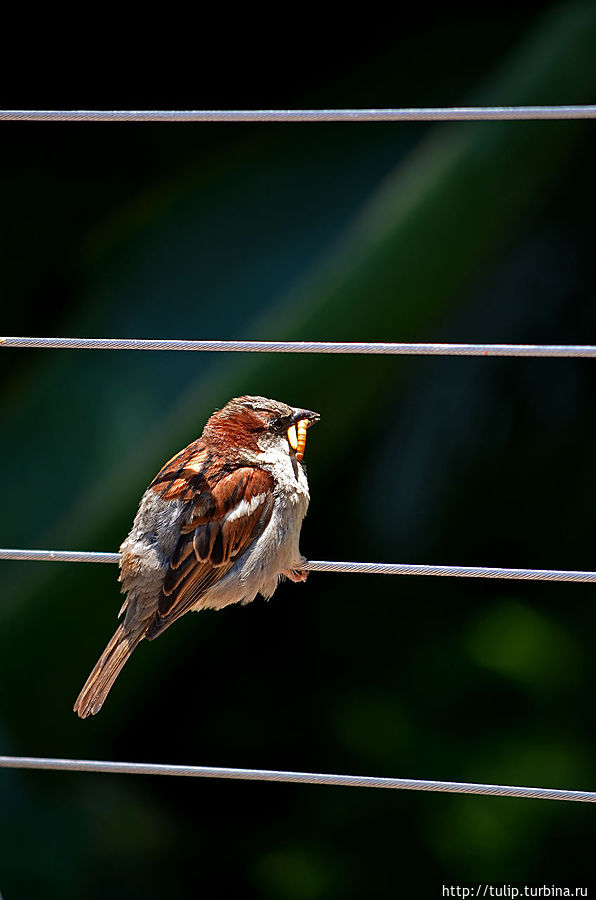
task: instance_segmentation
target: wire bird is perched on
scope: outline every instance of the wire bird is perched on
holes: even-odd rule
[[[201,436],[164,465],[143,496],[130,533],[121,546],[120,579],[127,595],[120,612],[124,617],[87,680],[73,708],[83,718],[99,712],[121,669],[142,639],[153,640],[186,612],[251,602],[258,593],[269,598],[283,575],[296,582],[306,580],[305,561],[299,551],[300,528],[309,503],[308,483],[302,462],[308,426],[319,420],[319,414],[261,397],[246,396],[234,399],[210,417]]]

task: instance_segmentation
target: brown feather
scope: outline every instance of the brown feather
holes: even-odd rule
[[[195,606],[203,595],[229,572],[237,558],[241,556],[267,525],[273,509],[272,491],[273,477],[264,470],[245,467],[236,470],[218,482],[211,493],[213,509],[207,517],[201,509],[181,530],[181,535],[164,579],[157,614],[149,626],[145,635],[148,640],[154,639],[175,621]],[[244,514],[230,520],[226,514],[243,502],[247,505]]]
[[[145,627],[132,634],[126,634],[123,623],[118,627],[89,676],[76,701],[73,709],[82,719],[99,712],[110,690],[123,667],[136,647],[143,638],[145,633],[147,622]]]

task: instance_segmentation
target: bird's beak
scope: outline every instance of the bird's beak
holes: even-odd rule
[[[307,428],[314,424],[320,420],[320,414],[315,412],[303,409],[296,409],[292,419],[292,424],[296,424],[300,421],[305,420],[307,423]]]
[[[296,457],[298,461],[302,460],[304,455],[306,440],[307,429],[321,419],[318,413],[308,410],[300,409],[295,411],[295,413],[292,418],[292,423],[288,429],[287,433],[288,441],[291,447],[296,453]]]

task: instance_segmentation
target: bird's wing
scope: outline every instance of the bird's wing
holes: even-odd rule
[[[261,534],[270,520],[273,508],[273,476],[260,468],[241,467],[220,478],[211,487],[204,478],[196,487],[193,498],[189,505],[189,512],[165,576],[156,614],[145,636],[151,640],[198,603],[203,595],[226,575],[236,561]]]

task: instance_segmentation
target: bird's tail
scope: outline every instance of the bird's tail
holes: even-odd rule
[[[145,635],[146,628],[139,629],[132,632],[126,630],[122,623],[117,629],[91,672],[74,705],[74,710],[82,719],[99,712],[109,692],[122,669],[136,647]]]

